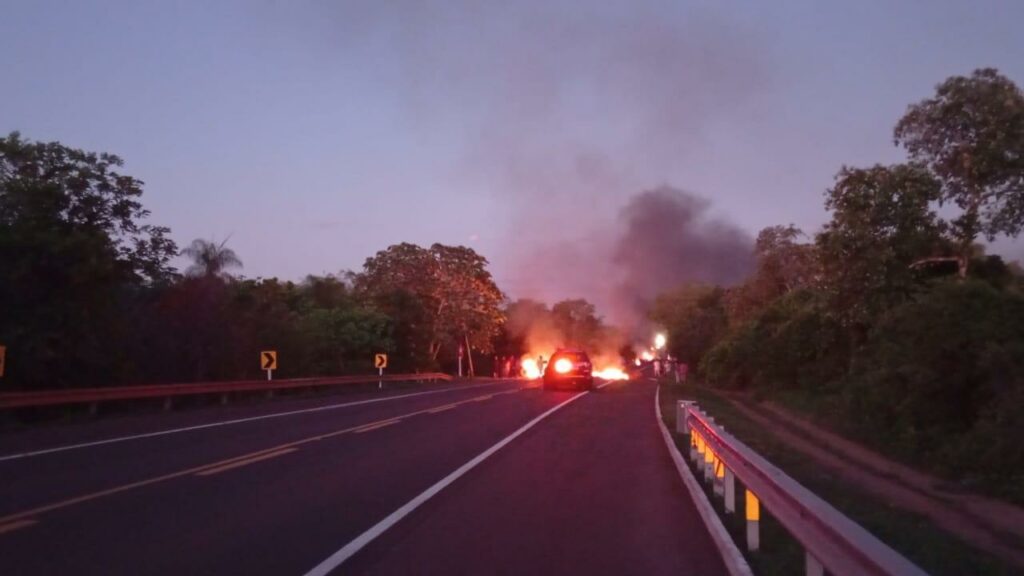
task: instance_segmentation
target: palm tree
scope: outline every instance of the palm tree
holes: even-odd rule
[[[228,269],[242,267],[242,262],[233,250],[225,246],[229,238],[225,238],[225,240],[219,244],[211,240],[195,239],[188,247],[183,249],[181,254],[192,259],[193,263],[187,270],[186,274],[193,277],[222,278],[229,277]]]

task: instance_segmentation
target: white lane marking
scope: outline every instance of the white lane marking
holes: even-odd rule
[[[502,448],[549,416],[570,403],[588,394],[588,392],[581,392],[560,403],[529,422],[511,434],[469,461],[364,532],[309,571],[305,576],[325,576],[421,505]]]
[[[290,411],[236,419],[192,426],[101,440],[0,456],[0,462],[72,450],[128,441],[155,437],[204,429],[238,424],[255,421],[343,408],[347,407],[440,393],[452,391],[466,390],[509,383],[504,381],[467,386],[453,387],[436,390],[378,398]]]
[[[655,416],[660,428],[664,440],[677,471],[687,488],[698,512],[704,523],[721,556],[730,576],[752,576],[752,570],[726,529],[689,467],[683,458],[663,420],[660,405],[660,386],[657,386],[655,397]]]

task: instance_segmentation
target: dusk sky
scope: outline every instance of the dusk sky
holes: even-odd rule
[[[710,201],[706,219],[728,221],[753,236],[761,227],[792,222],[812,233],[827,219],[822,195],[841,166],[898,162],[905,157],[892,143],[892,127],[908,105],[930,95],[945,77],[993,66],[1019,84],[1024,83],[1024,2],[1013,0],[658,2],[339,2],[317,1],[93,2],[5,1],[0,26],[0,130],[122,156],[126,172],[143,180],[152,222],[169,226],[180,246],[198,237],[228,241],[244,261],[243,275],[290,278],[359,268],[366,256],[397,242],[465,244],[487,256],[500,286],[513,296],[584,296],[611,271],[601,265],[622,226],[618,213],[638,192],[669,184]],[[1011,259],[1024,259],[1024,240],[999,242],[994,250]]]

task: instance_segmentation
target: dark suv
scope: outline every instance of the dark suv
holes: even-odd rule
[[[563,387],[571,387],[592,390],[594,385],[591,362],[587,354],[581,350],[561,349],[553,354],[546,366],[543,378],[543,389],[548,390]]]

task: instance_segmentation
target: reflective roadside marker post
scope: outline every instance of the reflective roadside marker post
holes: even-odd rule
[[[260,364],[262,369],[266,371],[268,381],[272,381],[272,373],[277,367],[277,353],[273,350],[269,350],[260,352]]]
[[[387,354],[379,353],[375,355],[374,362],[374,366],[378,369],[379,373],[379,377],[378,388],[382,390],[382,381],[383,371],[387,364]]]
[[[458,376],[460,379],[463,375],[462,362],[464,351],[463,346],[460,344],[458,347]]]
[[[747,546],[749,552],[757,551],[759,548],[759,531],[760,509],[759,499],[749,490],[745,490],[746,499],[745,504],[747,532]]]

